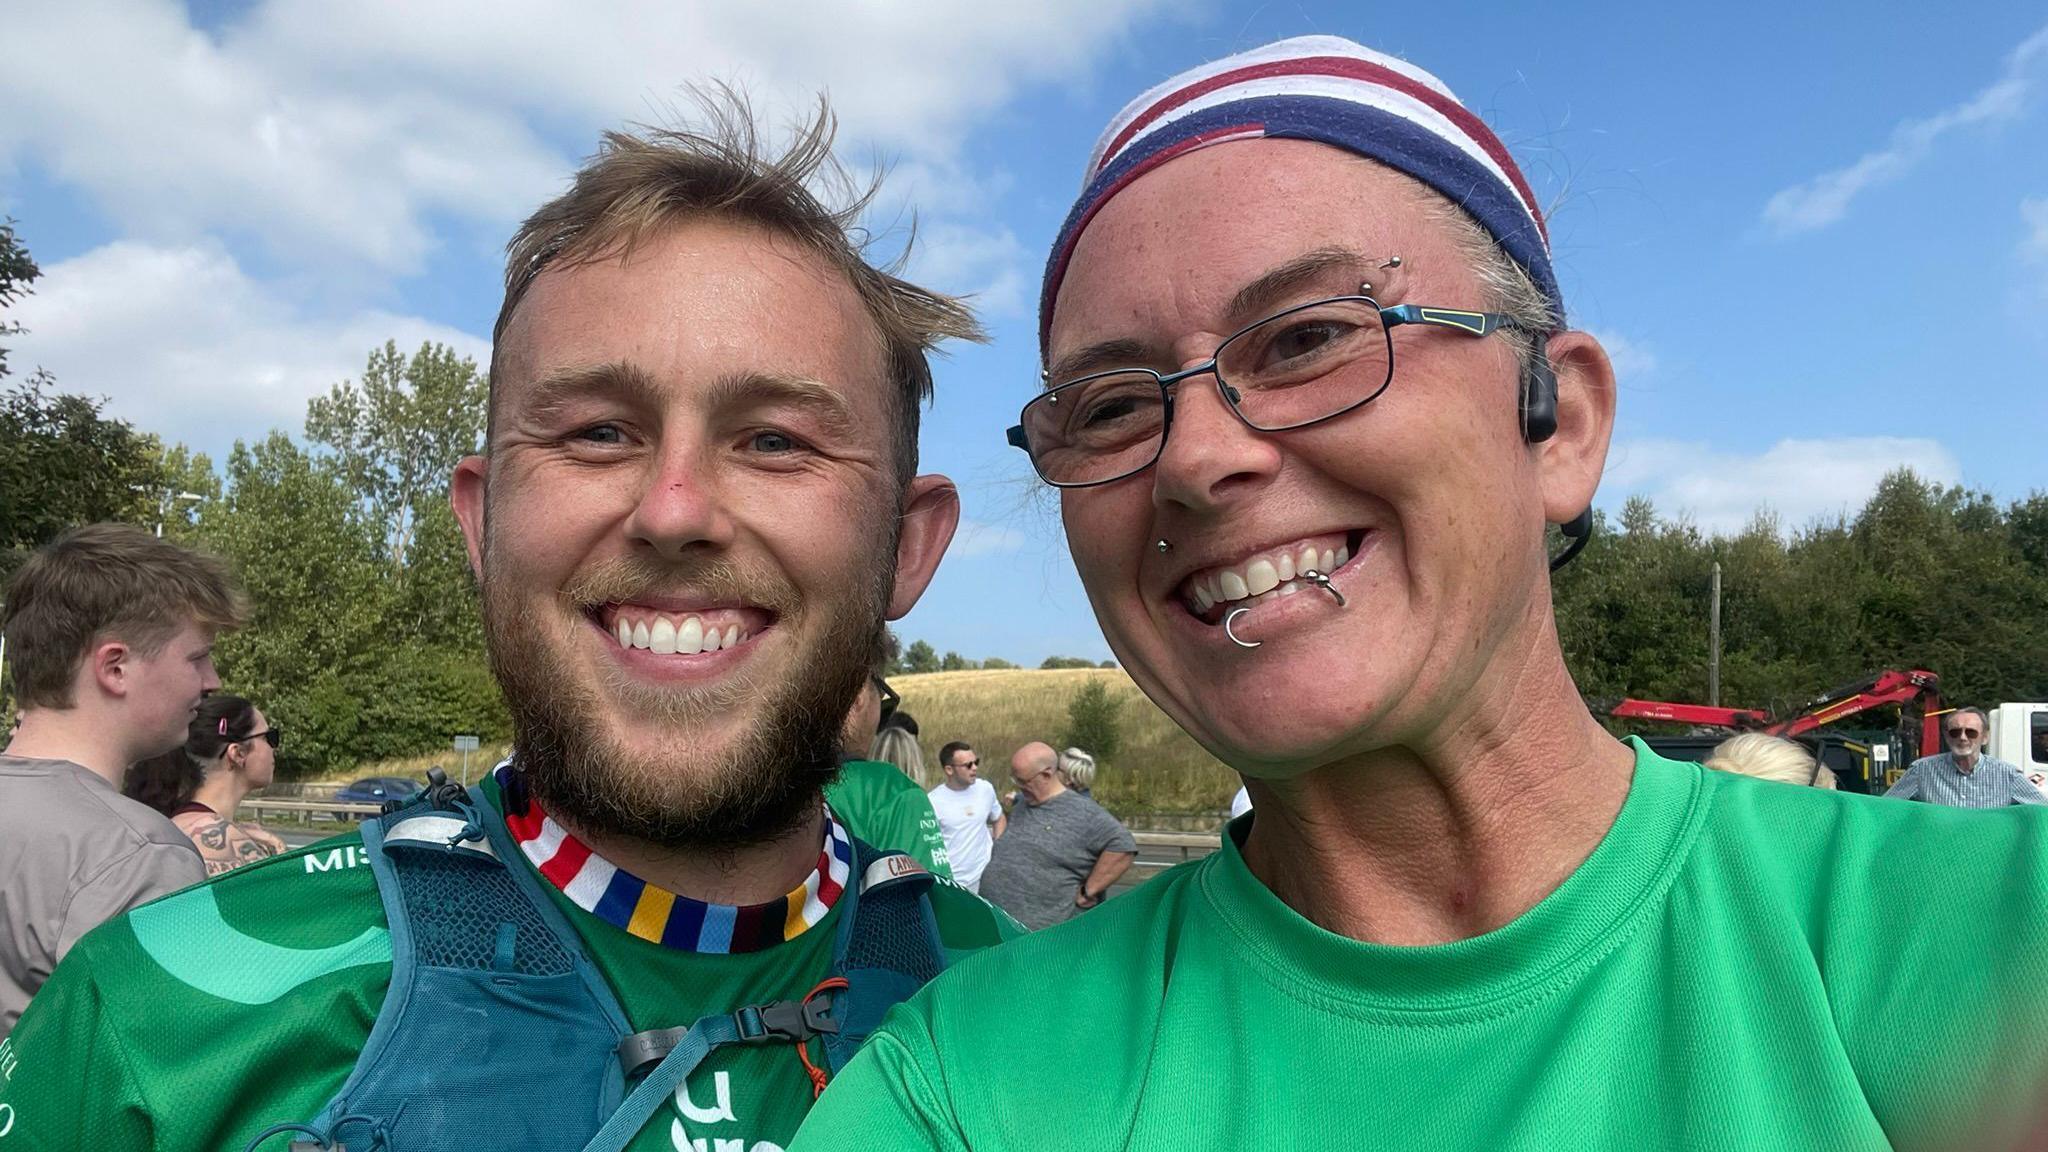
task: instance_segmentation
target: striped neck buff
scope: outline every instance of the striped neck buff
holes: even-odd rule
[[[610,863],[555,822],[530,798],[523,813],[507,813],[507,826],[530,863],[577,907],[639,938],[673,948],[704,953],[737,953],[758,951],[796,937],[822,920],[836,903],[848,882],[853,854],[849,835],[828,807],[827,832],[815,867],[804,883],[777,900],[744,906],[708,903],[658,887]]]

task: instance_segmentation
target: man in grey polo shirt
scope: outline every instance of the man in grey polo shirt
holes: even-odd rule
[[[2014,764],[1983,754],[1982,745],[1987,733],[1987,718],[1980,709],[1959,707],[1942,718],[1946,752],[1915,760],[1885,796],[1967,808],[2002,807],[2017,804],[2048,804],[2048,800]]]
[[[120,794],[120,781],[131,763],[184,745],[196,705],[219,684],[210,656],[216,633],[240,625],[245,611],[239,594],[222,564],[131,526],[101,524],[71,530],[36,552],[8,583],[0,618],[21,712],[18,729],[0,756],[0,1035],[4,1035],[71,946],[92,927],[143,902],[204,880],[206,871],[192,843],[168,818]]]
[[[1005,834],[995,842],[978,893],[1033,931],[1056,924],[1098,904],[1135,859],[1136,844],[1128,829],[1092,800],[1063,786],[1057,773],[1058,755],[1050,745],[1033,741],[1013,754],[1010,769],[1020,792]]]

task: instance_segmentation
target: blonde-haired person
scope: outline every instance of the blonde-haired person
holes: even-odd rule
[[[1096,772],[1096,762],[1093,756],[1077,747],[1068,747],[1059,754],[1058,771],[1064,784],[1070,789],[1084,796],[1092,796],[1092,785]]]
[[[898,769],[922,790],[930,786],[921,749],[917,737],[904,727],[888,724],[877,732],[870,744],[868,759],[892,765]]]
[[[1704,764],[1710,769],[1792,784],[1833,790],[1838,787],[1833,771],[1824,768],[1806,748],[1793,741],[1763,733],[1744,733],[1725,740],[1715,748]]]

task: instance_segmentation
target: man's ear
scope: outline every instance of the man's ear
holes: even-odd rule
[[[450,493],[451,504],[462,531],[473,574],[480,582],[482,578],[481,554],[484,526],[484,512],[489,462],[481,455],[471,455],[459,462],[452,475]]]
[[[911,610],[928,586],[956,530],[961,512],[957,490],[948,477],[935,474],[914,477],[906,491],[900,523],[896,560],[895,579],[887,613],[888,620],[899,620]]]
[[[100,693],[118,698],[125,697],[129,689],[130,665],[134,655],[133,650],[123,642],[116,640],[105,640],[96,644],[89,650],[84,663],[84,671],[92,684]]]
[[[1616,408],[1615,381],[1612,363],[1597,339],[1584,331],[1567,331],[1550,336],[1546,350],[1557,379],[1557,428],[1554,435],[1533,447],[1538,456],[1539,478],[1546,521],[1564,524],[1589,508],[1601,477],[1613,429]]]

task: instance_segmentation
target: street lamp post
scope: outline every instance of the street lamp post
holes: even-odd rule
[[[205,499],[204,495],[191,492],[182,492],[170,493],[166,492],[160,501],[159,516],[155,526],[155,536],[161,538],[163,531],[163,523],[177,503],[200,503]]]

